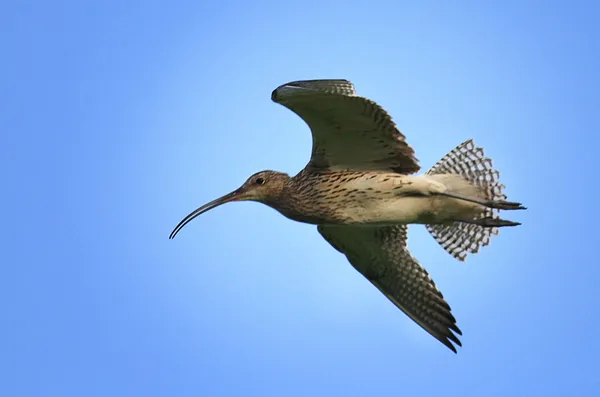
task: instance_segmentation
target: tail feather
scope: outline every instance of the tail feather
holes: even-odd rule
[[[482,148],[475,146],[474,142],[470,139],[461,144],[447,154],[427,172],[427,175],[454,175],[459,176],[468,184],[460,189],[469,190],[475,188],[475,194],[483,199],[497,201],[504,201],[508,198],[504,193],[505,186],[499,182],[499,172],[493,168],[492,160],[485,156]],[[435,224],[425,225],[428,231],[444,249],[458,260],[464,261],[468,253],[477,253],[480,248],[489,244],[492,235],[498,234],[498,227],[484,227],[479,225],[460,222],[454,222],[449,224]],[[485,208],[477,218],[498,218],[499,209]]]
[[[426,228],[441,246],[451,255],[460,261],[464,261],[467,255],[477,253],[481,247],[487,246],[490,242],[492,236],[498,234],[498,227],[484,227],[479,225],[460,222],[453,222],[449,224],[444,224],[426,225]]]
[[[456,147],[447,154],[427,172],[427,175],[452,174],[460,176],[472,184],[478,187],[486,199],[496,201],[505,201],[507,197],[503,192],[505,186],[499,182],[499,171],[494,169],[490,158],[485,157],[482,147],[476,147],[472,139],[469,139]]]

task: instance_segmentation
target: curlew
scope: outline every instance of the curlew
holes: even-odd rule
[[[457,336],[462,334],[448,304],[426,271],[407,249],[407,224],[422,224],[448,253],[460,261],[489,243],[500,227],[516,226],[520,223],[499,218],[499,210],[519,210],[525,208],[519,203],[507,201],[498,173],[492,166],[492,162],[472,140],[462,143],[448,153],[425,174],[414,175],[420,168],[413,151],[387,112],[375,102],[357,95],[353,84],[345,80],[308,80],[291,82],[280,86],[272,92],[272,100],[288,108],[304,120],[311,129],[313,140],[311,159],[303,170],[293,177],[274,171],[262,171],[254,174],[238,189],[197,209],[184,218],[170,234],[171,239],[190,221],[205,212],[227,202],[251,200],[266,204],[292,220],[315,225],[327,242],[346,257],[353,267],[365,277],[395,305],[430,334],[454,352],[461,343]]]

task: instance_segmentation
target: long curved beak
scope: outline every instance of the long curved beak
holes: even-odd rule
[[[229,202],[242,200],[244,199],[243,190],[240,188],[228,194],[210,202],[198,208],[185,217],[174,229],[170,234],[169,239],[173,239],[176,235],[181,229],[195,218],[200,215],[208,211],[221,205]]]

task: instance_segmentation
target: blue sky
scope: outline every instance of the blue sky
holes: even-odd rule
[[[600,390],[598,319],[597,192],[597,157],[600,101],[598,7],[594,2],[397,2],[280,2],[108,1],[7,2],[0,7],[2,169],[4,218],[0,309],[3,314],[0,392],[7,396],[268,396],[375,395],[550,396],[591,395]],[[530,210],[512,216],[524,225],[504,231],[489,246],[463,264],[454,260],[419,226],[410,227],[409,245],[413,253],[428,270],[450,304],[464,334],[458,356],[451,353],[400,312],[319,236],[314,227],[289,221],[267,207],[254,203],[232,203],[197,218],[171,242],[167,236],[178,221],[192,209],[233,189],[258,169],[275,169],[294,174],[304,166],[310,153],[310,134],[303,122],[288,110],[269,101],[271,89],[287,81],[311,78],[347,78],[355,83],[360,94],[373,98],[392,114],[426,170],[458,143],[472,137],[494,159],[510,198],[525,203]]]

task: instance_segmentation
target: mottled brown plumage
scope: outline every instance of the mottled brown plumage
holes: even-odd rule
[[[426,271],[409,252],[406,246],[407,224],[423,223],[445,250],[460,260],[489,243],[491,235],[497,234],[498,227],[519,225],[498,218],[498,210],[524,209],[519,203],[507,202],[496,171],[491,162],[471,140],[457,146],[424,175],[410,175],[420,169],[412,149],[385,110],[371,100],[357,96],[353,85],[345,80],[308,80],[286,83],[272,92],[272,99],[298,114],[310,126],[313,137],[312,157],[306,167],[294,177],[275,171],[262,171],[253,175],[238,189],[197,209],[182,220],[171,233],[170,239],[195,217],[219,205],[232,201],[250,200],[264,203],[292,220],[318,225],[318,231],[334,248],[346,256],[349,262],[400,309],[442,343],[455,352],[455,345],[462,345],[456,335],[461,333],[449,306]]]

